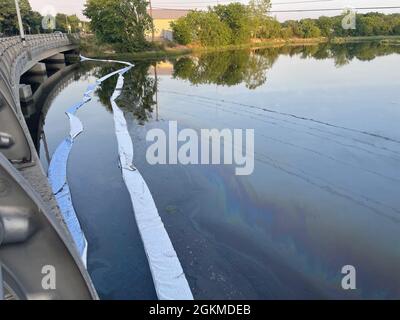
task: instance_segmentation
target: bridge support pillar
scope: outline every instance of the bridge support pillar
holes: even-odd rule
[[[20,84],[19,91],[20,101],[22,112],[24,116],[24,117],[28,117],[35,113],[36,112],[33,99],[32,89],[30,85],[24,84]]]
[[[28,73],[33,74],[38,74],[40,75],[47,74],[46,66],[45,63],[43,63],[37,62],[28,72]]]
[[[68,61],[66,62],[73,64],[71,63],[76,63],[80,61],[80,57],[79,53],[66,53],[64,54],[65,56],[65,61]]]
[[[19,90],[20,100],[21,102],[26,103],[30,102],[32,99],[32,90],[30,85],[24,84],[20,84]]]
[[[64,68],[65,66],[65,56],[63,53],[59,53],[46,59],[45,61],[47,69],[50,70],[56,71]]]
[[[40,84],[46,81],[48,77],[47,74],[46,64],[44,63],[37,63],[28,71],[23,75],[22,74],[21,81],[22,83],[35,84]]]

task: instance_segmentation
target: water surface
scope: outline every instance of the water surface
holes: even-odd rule
[[[398,68],[400,47],[369,43],[348,45],[295,47],[221,52],[179,57],[170,61],[142,61],[125,76],[125,88],[118,104],[124,109],[135,148],[135,163],[147,182],[195,296],[201,299],[400,298],[400,248],[400,200],[398,196],[400,184],[400,104]],[[101,298],[152,299],[156,297],[128,194],[121,177],[109,98],[114,88],[116,79],[109,79],[96,91],[96,98],[77,113],[86,129],[74,145],[68,167],[68,177],[75,207],[89,243],[88,268]],[[225,128],[255,129],[255,170],[251,176],[236,176],[233,165],[149,165],[146,161],[146,133],[152,128],[168,129],[168,120],[177,120],[180,129]],[[44,130],[50,156],[68,131],[68,121],[63,112],[80,99],[87,85],[119,66],[100,64],[83,64],[74,73],[74,79],[57,91],[48,103],[50,107],[45,118]],[[344,265],[354,265],[357,271],[357,290],[343,291],[341,270]],[[43,139],[40,148],[42,162],[47,167]]]

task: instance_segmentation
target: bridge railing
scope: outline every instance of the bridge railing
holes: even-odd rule
[[[27,35],[24,44],[19,37],[0,38],[0,86],[4,104],[9,106],[14,109],[16,117],[23,122],[23,118],[19,110],[19,83],[21,75],[34,65],[37,62],[56,52],[61,48],[72,48],[79,40],[79,36],[72,34],[40,34],[38,35]],[[33,151],[29,151],[27,147],[22,148],[21,143],[17,143],[11,149],[21,149],[25,150],[22,157],[17,162],[27,165],[33,164],[33,158],[29,156]],[[16,156],[15,152],[9,151],[9,153]],[[19,139],[19,142],[25,140]],[[4,125],[4,121],[0,121]]]
[[[65,52],[76,48],[77,37],[73,35],[57,34],[44,34],[40,35],[28,35],[24,44],[19,37],[0,38],[0,298],[25,299],[92,299],[98,297],[76,249],[72,238],[60,213],[37,156],[21,111],[19,99],[19,86],[20,76],[38,62],[60,52]],[[57,270],[57,288],[49,290],[41,281],[45,272],[52,269]]]
[[[17,82],[27,62],[30,61],[34,57],[41,54],[42,52],[65,45],[65,46],[79,43],[79,36],[76,34],[62,34],[54,33],[52,34],[26,35],[24,44],[18,36],[12,37],[0,38],[0,71],[2,74],[3,78],[8,79],[10,87],[14,90],[16,90]]]

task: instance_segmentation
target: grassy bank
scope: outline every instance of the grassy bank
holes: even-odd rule
[[[339,44],[346,43],[353,43],[369,41],[378,41],[387,43],[391,43],[391,42],[395,43],[399,43],[400,41],[400,36],[370,36],[366,37],[355,37],[335,38],[331,39],[331,43],[335,43]]]
[[[291,45],[311,45],[328,42],[328,38],[311,38],[307,39],[293,38],[291,39],[269,39],[256,41],[252,41],[251,43],[239,45],[232,45],[221,47],[211,47],[189,46],[189,48],[194,52],[211,52],[229,50],[252,49],[273,47],[277,47]]]
[[[138,52],[126,53],[116,52],[112,46],[108,44],[100,43],[96,41],[95,37],[89,36],[90,37],[81,38],[80,47],[81,54],[88,57],[92,58],[107,59],[121,59],[134,60],[155,59],[159,59],[187,54],[188,54],[194,51],[192,49],[184,46],[168,46],[159,44],[155,46],[155,49],[146,51]]]
[[[301,38],[281,39],[271,39],[254,41],[248,44],[236,45],[232,45],[221,47],[182,46],[159,44],[155,46],[155,49],[147,51],[130,53],[123,53],[115,52],[111,45],[103,44],[97,42],[94,37],[81,38],[81,53],[86,56],[93,58],[112,59],[140,60],[151,59],[160,59],[194,53],[213,52],[229,50],[250,49],[287,46],[312,45],[322,43],[332,43],[336,44],[355,43],[370,41],[379,41],[385,44],[392,45],[400,45],[400,36],[372,36],[370,37],[357,37],[335,38],[330,39],[326,38],[311,38],[305,39]]]

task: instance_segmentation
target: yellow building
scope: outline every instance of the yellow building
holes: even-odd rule
[[[171,26],[170,28],[170,23],[180,18],[181,17],[186,16],[189,11],[180,9],[153,9],[152,12],[153,21],[154,25],[155,39],[162,40],[173,40],[172,31]],[[147,36],[151,37],[151,33]],[[151,12],[148,13],[151,14]]]

